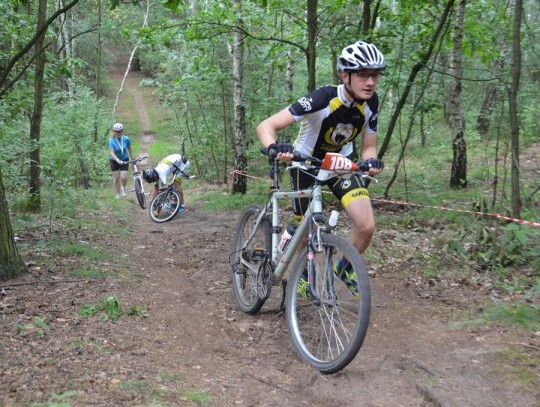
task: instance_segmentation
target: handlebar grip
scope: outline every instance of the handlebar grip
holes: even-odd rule
[[[370,167],[364,162],[360,160],[355,163],[357,166],[359,170],[364,171],[369,171]]]
[[[278,153],[277,150],[273,149],[269,149],[265,147],[262,147],[260,151],[261,151],[262,154],[267,155],[268,155],[268,157],[272,159],[276,157]],[[301,162],[306,161],[308,158],[304,156],[299,152],[295,150],[293,152],[294,156],[292,161]]]

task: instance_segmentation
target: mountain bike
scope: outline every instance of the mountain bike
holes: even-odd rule
[[[174,187],[174,181],[179,174],[183,178],[194,178],[189,176],[184,172],[175,166],[175,168],[172,174],[172,179],[168,186],[154,197],[149,207],[149,215],[152,221],[159,223],[163,223],[171,220],[178,214],[180,214],[186,211],[186,209],[182,210],[181,206],[183,203],[179,192]]]
[[[134,190],[139,204],[142,209],[146,209],[146,194],[144,190],[144,185],[141,173],[138,168],[137,163],[147,158],[147,156],[143,156],[136,159],[130,160],[129,161],[133,166],[133,180]]]
[[[230,260],[234,296],[241,310],[249,315],[258,312],[269,297],[272,287],[281,284],[283,288],[281,307],[285,309],[286,321],[290,337],[299,357],[322,373],[334,373],[346,367],[355,357],[363,343],[369,324],[371,301],[371,292],[369,280],[362,257],[350,241],[336,233],[339,211],[333,211],[330,217],[323,216],[322,184],[333,177],[348,177],[357,172],[364,183],[373,178],[362,172],[368,170],[367,166],[354,162],[339,154],[327,153],[323,160],[302,155],[296,151],[294,161],[300,162],[301,168],[315,179],[311,188],[295,191],[281,190],[278,184],[279,172],[279,161],[275,160],[276,152],[271,150],[269,154],[271,168],[270,175],[273,181],[269,198],[265,206],[251,205],[242,212],[237,223]],[[281,255],[279,248],[281,231],[279,201],[293,198],[311,198],[308,209]],[[296,259],[291,270],[288,283],[283,276],[296,253]],[[345,279],[339,268],[348,262],[350,268]],[[301,246],[307,232],[307,244],[297,253],[297,249]]]

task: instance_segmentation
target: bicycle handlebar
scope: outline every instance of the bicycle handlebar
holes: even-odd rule
[[[311,165],[316,168],[320,168],[323,162],[323,160],[312,156],[308,156],[303,154],[296,150],[293,151],[294,156],[292,161],[298,162],[302,162],[311,161]],[[268,156],[272,160],[274,160],[278,153],[276,149],[269,149],[265,147],[261,147],[261,153]],[[359,171],[369,171],[370,167],[360,160],[359,160],[354,163],[357,165]]]
[[[138,157],[138,158],[126,161],[123,162],[125,163],[135,163],[143,160],[149,157],[147,156],[140,156],[142,157]]]

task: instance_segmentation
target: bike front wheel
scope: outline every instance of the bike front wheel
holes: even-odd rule
[[[161,192],[153,199],[149,207],[149,215],[152,221],[159,223],[163,223],[171,220],[176,215],[181,203],[180,196],[178,192],[174,189],[170,189]]]
[[[261,267],[269,267],[271,248],[271,222],[265,214],[261,222],[257,222],[259,215],[264,209],[253,204],[244,210],[238,221],[233,242],[232,253],[230,258],[232,271],[232,285],[235,298],[241,310],[246,313],[253,314],[259,311],[266,299],[259,294],[267,288],[263,286],[267,281],[262,281],[260,271]]]
[[[371,301],[371,293],[369,279],[361,256],[353,245],[345,238],[331,234],[321,234],[321,252],[316,252],[311,273],[312,284],[307,282],[308,254],[307,248],[300,254],[293,267],[289,281],[286,299],[286,319],[289,333],[293,344],[301,359],[323,373],[331,374],[343,369],[352,361],[362,346],[369,324]]]
[[[134,180],[134,184],[136,196],[139,204],[142,209],[146,209],[146,197],[143,186],[141,178],[135,178]]]

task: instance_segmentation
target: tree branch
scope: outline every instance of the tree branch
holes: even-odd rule
[[[8,76],[15,65],[23,56],[27,54],[30,49],[35,45],[36,41],[40,38],[59,15],[65,13],[77,4],[81,0],[72,0],[72,2],[62,8],[57,10],[45,23],[43,26],[25,46],[13,57],[9,61],[5,69],[2,73],[0,77],[0,98],[6,93],[9,88],[5,86],[6,81]],[[13,80],[10,84],[14,83]],[[23,74],[21,74],[17,77],[19,77]]]

